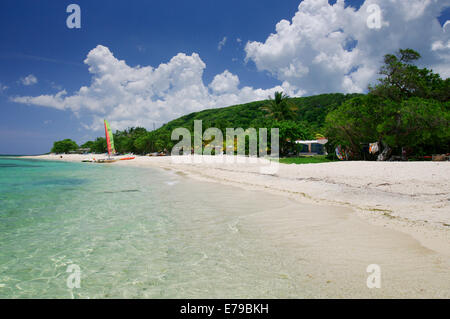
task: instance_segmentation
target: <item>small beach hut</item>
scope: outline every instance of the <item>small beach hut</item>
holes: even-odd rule
[[[305,155],[318,155],[327,154],[326,150],[324,146],[328,141],[328,139],[322,137],[315,140],[298,140],[294,142],[297,144],[305,145],[307,147],[303,147],[303,148],[300,152],[300,154]]]
[[[79,149],[72,151],[69,152],[69,154],[86,154],[90,152],[92,150],[89,148],[79,148]]]

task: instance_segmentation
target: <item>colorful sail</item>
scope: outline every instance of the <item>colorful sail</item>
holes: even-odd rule
[[[104,120],[105,130],[106,142],[107,140],[108,155],[114,154],[117,151],[115,151],[113,135],[111,129],[107,120]]]

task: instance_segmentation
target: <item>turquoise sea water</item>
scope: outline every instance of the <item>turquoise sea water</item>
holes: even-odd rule
[[[264,237],[253,222],[245,222],[245,216],[251,216],[260,212],[291,205],[289,201],[277,197],[220,185],[193,181],[180,174],[161,170],[83,163],[71,163],[8,158],[0,157],[0,298],[114,298],[243,297],[294,297],[298,288],[285,280],[288,269],[277,255],[277,249],[263,244]],[[80,289],[67,287],[68,265],[76,264],[81,270]]]
[[[196,181],[179,172],[103,164],[55,162],[0,157],[0,298],[243,298],[380,297],[449,298],[450,259],[424,247],[410,236],[368,224],[355,216],[351,211],[334,207],[300,204],[284,197],[217,184]],[[383,289],[368,289],[366,267],[371,264],[379,264],[383,274]],[[66,271],[77,267],[80,271],[80,289],[72,286],[75,273]]]

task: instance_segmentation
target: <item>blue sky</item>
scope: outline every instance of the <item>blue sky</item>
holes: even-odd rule
[[[448,8],[438,5],[417,9],[422,14],[411,17],[406,9],[390,1],[379,1],[388,23],[375,31],[367,29],[364,33],[348,21],[360,20],[364,25],[367,13],[365,1],[346,1],[342,8],[334,0],[329,3],[307,1],[299,7],[300,1],[241,0],[237,1],[106,1],[2,0],[0,6],[0,154],[35,154],[49,151],[54,140],[72,138],[80,143],[103,134],[98,121],[104,117],[110,119],[113,127],[121,129],[134,124],[151,128],[154,122],[158,126],[180,115],[205,108],[218,107],[263,98],[281,88],[292,96],[329,92],[362,92],[372,79],[382,56],[378,48],[387,34],[394,35],[385,46],[386,54],[395,47],[411,46],[422,51],[425,63],[446,74],[450,49],[449,35],[435,27],[424,27],[428,20],[441,28],[450,16]],[[66,28],[66,6],[76,2],[81,8],[81,29]],[[409,25],[418,30],[417,36],[403,36],[404,27]],[[394,24],[400,19],[405,19],[402,29]],[[336,22],[329,22],[333,15],[338,17]],[[124,82],[137,84],[128,88]],[[349,48],[345,43],[357,43]],[[310,28],[309,34],[301,31]]]

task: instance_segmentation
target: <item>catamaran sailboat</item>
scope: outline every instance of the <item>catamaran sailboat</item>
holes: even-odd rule
[[[106,140],[107,144],[108,154],[108,158],[106,159],[100,159],[96,160],[96,163],[112,163],[118,161],[119,159],[110,158],[112,154],[113,155],[116,153],[114,145],[114,141],[112,132],[109,124],[105,118],[104,123]]]

